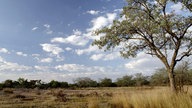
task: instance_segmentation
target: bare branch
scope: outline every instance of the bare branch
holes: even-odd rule
[[[192,55],[190,52],[192,51],[192,48],[190,49],[186,52],[184,52],[182,56],[178,59],[176,59],[176,63],[177,62],[181,61],[184,57],[190,57],[188,56]]]

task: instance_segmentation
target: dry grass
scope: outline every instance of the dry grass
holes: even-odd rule
[[[112,99],[110,103],[111,103],[111,108],[192,108],[192,95],[190,94],[181,94],[181,93],[176,95],[172,94],[168,89],[169,88],[163,88],[165,89],[159,88],[161,89],[147,90],[139,91],[135,91],[131,93],[126,93],[116,94]]]
[[[46,107],[55,108],[192,108],[192,87],[189,88],[189,90],[188,94],[180,94],[174,95],[169,92],[169,88],[167,87],[157,87],[153,88],[147,87],[138,88],[130,87],[126,87],[122,88],[98,88],[75,90],[56,89],[46,90],[21,89],[10,89],[12,90],[7,89],[0,91],[0,108],[34,108],[32,107],[39,108],[48,108]],[[6,91],[12,91],[11,93],[7,93]]]

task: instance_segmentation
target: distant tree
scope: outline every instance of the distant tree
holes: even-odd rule
[[[165,68],[159,68],[161,69],[157,69],[153,75],[151,75],[150,84],[153,85],[157,86],[160,85],[158,86],[167,85],[169,84],[169,79],[167,74],[165,73],[167,73]]]
[[[133,80],[133,76],[131,76],[125,75],[127,76],[123,76],[122,78],[117,78],[116,84],[118,84],[116,85],[122,87],[125,86],[134,86],[135,85],[135,81]]]
[[[9,88],[13,88],[13,81],[9,79],[7,80],[5,80],[3,86]]]
[[[175,74],[176,78],[175,76],[176,80],[176,82],[178,89],[180,92],[184,92],[184,85],[188,84],[188,83],[190,80],[189,67],[190,63],[188,61],[184,61],[186,62],[183,62],[176,67],[175,71],[176,75]]]
[[[76,83],[78,87],[97,87],[97,82],[87,77],[80,77],[82,78],[77,78],[74,82]]]
[[[0,89],[3,89],[4,85],[3,83],[0,83]]]
[[[104,87],[112,87],[113,85],[112,80],[109,78],[102,78],[104,79],[100,79],[99,86]]]
[[[68,82],[60,82],[60,87],[63,88],[68,88],[69,86]]]
[[[60,87],[60,83],[57,81],[53,80],[48,83],[48,84],[50,88],[59,88]]]
[[[192,33],[189,29],[192,25],[192,20],[191,13],[192,15],[191,6],[191,0],[172,0],[172,4],[177,4],[175,3],[180,2],[184,4],[183,6],[190,12],[188,16],[185,16],[181,14],[175,14],[173,9],[169,9],[170,0],[127,0],[127,6],[123,7],[123,11],[121,14],[121,19],[114,20],[112,25],[108,27],[105,27],[101,29],[96,31],[97,35],[103,34],[105,36],[101,36],[99,40],[95,40],[92,45],[96,45],[100,48],[104,48],[106,50],[110,50],[114,48],[119,49],[121,54],[124,58],[135,57],[139,52],[144,51],[145,53],[157,58],[163,63],[167,71],[167,74],[169,78],[170,88],[174,94],[177,92],[175,80],[175,74],[174,70],[176,65],[179,61],[183,60],[183,58],[191,56],[192,52],[192,39],[191,35]],[[168,53],[171,51],[173,53]]]
[[[139,73],[135,74],[135,76],[133,80],[135,80],[136,84],[136,86],[149,85],[148,77],[147,76],[143,76],[142,73]]]

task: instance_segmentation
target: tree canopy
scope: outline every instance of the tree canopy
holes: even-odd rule
[[[192,32],[191,28],[192,24],[191,7],[191,0],[182,1],[181,3],[183,7],[182,9],[186,11],[191,14],[185,15],[181,13],[177,13],[167,5],[179,3],[181,1],[177,0],[136,0],[127,0],[127,6],[124,7],[119,19],[114,20],[112,25],[108,27],[105,27],[101,29],[96,31],[96,35],[103,34],[105,35],[100,38],[101,39],[93,41],[93,45],[97,45],[99,48],[103,48],[107,50],[118,48],[121,54],[124,58],[135,57],[139,52],[143,51],[146,53],[158,58],[165,66],[167,70],[169,77],[170,81],[170,85],[173,91],[176,91],[176,87],[174,79],[174,69],[177,63],[183,59],[183,58],[188,57],[192,54],[192,38],[191,36]]]

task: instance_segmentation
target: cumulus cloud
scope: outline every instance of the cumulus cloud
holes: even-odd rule
[[[108,54],[101,53],[99,54],[93,54],[90,58],[90,59],[95,61],[102,60],[107,61],[116,59],[120,57],[120,53],[118,52],[112,52]]]
[[[66,64],[62,65],[59,65],[54,68],[61,71],[68,71],[72,72],[80,70],[85,68],[85,66],[84,65],[74,64]]]
[[[40,60],[40,62],[45,63],[50,63],[54,60],[51,58],[44,58]]]
[[[126,69],[133,72],[134,73],[138,73],[149,74],[153,73],[155,69],[163,67],[163,64],[156,58],[151,57],[151,56],[144,53],[139,53],[137,58],[130,59],[130,61],[124,65]]]
[[[16,71],[24,71],[29,70],[32,68],[29,66],[20,65],[17,63],[8,62],[1,57],[0,58],[0,72]]]
[[[120,53],[118,52],[113,52],[109,54],[107,54],[105,55],[103,59],[103,60],[108,61],[108,60],[112,60],[116,59],[120,57]]]
[[[65,50],[67,51],[71,51],[73,49],[69,47],[66,47]]]
[[[104,54],[94,54],[89,58],[95,61],[100,60],[102,57],[103,59]]]
[[[103,28],[101,27],[110,26],[108,25],[112,24],[113,20],[117,17],[117,14],[115,13],[107,13],[106,16],[100,16],[96,18],[91,21],[92,25],[92,27],[87,29],[88,32],[92,31],[90,32],[92,32],[96,30]]]
[[[0,48],[0,53],[9,53],[9,51],[5,48]]]
[[[34,69],[38,70],[36,71],[41,71],[45,72],[46,71],[50,71],[51,69],[51,67],[47,66],[34,66]]]
[[[22,52],[16,52],[16,54],[20,56],[27,57],[28,55]]]
[[[67,38],[59,37],[58,37],[51,39],[52,44],[53,43],[63,43],[70,44],[78,46],[85,46],[89,41],[90,40],[86,39],[87,38],[83,36],[81,32],[82,31],[77,30],[73,30],[73,34],[69,36]]]
[[[32,27],[32,31],[34,31],[38,29],[38,27],[34,27],[33,29]]]
[[[124,10],[122,9],[115,9],[114,12],[122,12]]]
[[[101,11],[91,10],[90,10],[86,12],[89,14],[94,15],[100,14],[98,13]]]
[[[41,45],[43,50],[46,52],[48,52],[54,55],[58,55],[62,52],[64,52],[63,49],[54,44],[50,44],[46,43],[44,44],[39,44]]]
[[[76,54],[80,55],[85,54],[89,54],[94,52],[94,53],[102,51],[96,46],[94,46],[90,45],[88,48],[82,49],[78,49],[74,52],[76,52]]]
[[[50,28],[50,26],[51,25],[47,24],[42,25],[47,28]]]

